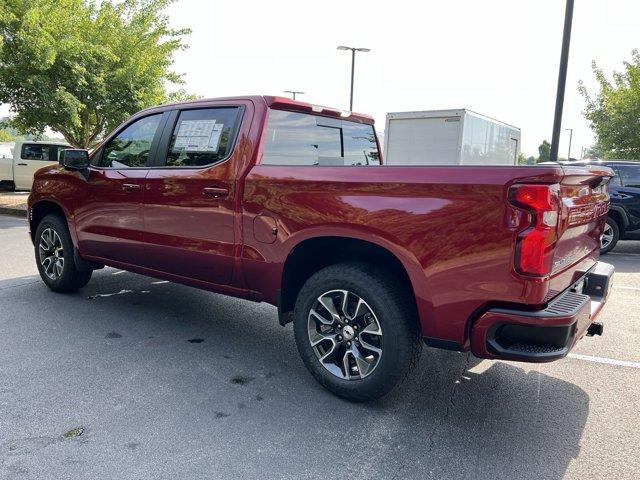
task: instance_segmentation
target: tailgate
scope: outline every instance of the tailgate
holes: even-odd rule
[[[614,174],[609,168],[597,166],[563,166],[564,177],[561,182],[560,193],[560,208],[558,226],[558,239],[554,253],[550,291],[550,297],[564,290],[576,281],[587,271],[594,266],[599,256],[600,240],[609,207],[608,183]]]

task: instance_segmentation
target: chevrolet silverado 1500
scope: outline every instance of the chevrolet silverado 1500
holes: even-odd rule
[[[94,151],[67,150],[58,165],[38,170],[29,200],[29,219],[36,260],[43,281],[52,291],[77,291],[89,282],[93,270],[107,265],[208,290],[276,305],[280,323],[293,322],[296,343],[305,366],[324,387],[351,400],[372,400],[392,390],[416,364],[423,344],[452,350],[473,352],[477,357],[540,362],[563,358],[582,336],[602,333],[602,325],[595,321],[607,299],[613,267],[597,260],[609,202],[608,184],[613,171],[600,166],[384,166],[371,117],[274,97],[257,96],[206,100],[162,106],[141,111],[117,128]]]

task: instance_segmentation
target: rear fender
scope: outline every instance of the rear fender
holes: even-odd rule
[[[408,250],[384,236],[379,232],[366,229],[359,225],[322,225],[312,227],[298,232],[292,235],[282,244],[283,250],[288,253],[281,259],[281,265],[285,265],[287,258],[296,247],[306,240],[323,237],[339,237],[359,240],[373,244],[386,250],[398,260],[404,269],[409,279],[414,295],[420,323],[423,335],[428,335],[427,312],[431,302],[425,284],[425,277],[424,272],[417,258]],[[281,275],[279,284],[283,283]]]

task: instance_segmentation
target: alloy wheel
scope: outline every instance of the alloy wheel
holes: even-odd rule
[[[346,290],[331,290],[320,295],[314,303],[308,315],[308,337],[314,353],[324,368],[337,377],[346,380],[355,380],[364,378],[371,374],[379,364],[382,354],[382,329],[374,311],[364,300],[354,293]]]
[[[603,232],[601,236],[601,249],[605,249],[610,245],[613,240],[614,236],[613,228],[607,223],[604,228]]]
[[[62,274],[64,267],[64,252],[62,242],[59,236],[55,230],[51,228],[46,228],[42,233],[39,244],[39,259],[46,275],[53,280],[57,280]]]

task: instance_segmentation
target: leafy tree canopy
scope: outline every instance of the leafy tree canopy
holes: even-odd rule
[[[58,132],[73,146],[87,148],[106,132],[140,109],[170,100],[165,85],[183,83],[181,76],[171,70],[173,53],[186,47],[182,39],[189,29],[177,30],[170,28],[164,9],[175,0],[106,0],[99,2],[92,0],[0,0],[0,102],[9,103],[13,112],[12,125],[24,133],[39,134],[49,127]]]
[[[613,72],[613,81],[609,80],[601,69],[593,61],[592,66],[600,90],[594,95],[588,92],[582,81],[579,88],[586,101],[586,107],[584,114],[589,121],[596,134],[598,151],[604,153],[604,158],[640,159],[640,54],[638,50],[633,50],[631,62],[625,62],[623,72]]]
[[[539,145],[538,149],[539,153],[538,162],[543,162],[550,161],[550,157],[551,145],[547,140],[543,140],[543,142]]]
[[[585,149],[583,156],[584,158],[589,159],[601,159],[604,157],[604,153],[597,143]]]
[[[0,142],[9,142],[13,141],[14,137],[10,132],[4,129],[0,129]]]

